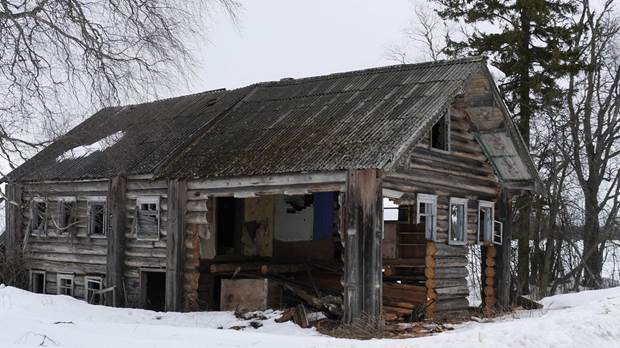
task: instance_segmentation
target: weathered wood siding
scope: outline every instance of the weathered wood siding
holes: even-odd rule
[[[48,212],[57,220],[59,197],[74,197],[77,203],[77,222],[73,233],[61,233],[51,223],[44,235],[28,234],[26,246],[28,265],[30,269],[46,271],[46,291],[51,294],[55,294],[57,290],[57,273],[69,273],[75,276],[75,285],[74,296],[80,298],[84,298],[84,276],[91,275],[106,276],[108,239],[104,236],[88,235],[88,212],[87,203],[91,197],[107,197],[109,185],[108,180],[87,182],[30,184],[24,186],[22,201],[24,205],[22,227],[25,234],[29,232],[29,223],[31,218],[30,203],[36,196],[46,199],[48,203]],[[167,182],[135,179],[129,179],[127,183],[126,204],[126,218],[124,264],[124,280],[128,306],[140,307],[140,269],[166,269]],[[160,240],[146,241],[137,239],[135,225],[136,199],[141,196],[160,196]],[[107,228],[109,232],[111,220],[109,214],[107,220]]]
[[[30,269],[46,271],[46,292],[50,294],[57,294],[57,273],[74,273],[74,296],[78,298],[84,298],[84,275],[105,275],[107,260],[107,241],[105,237],[95,236],[89,236],[87,230],[88,221],[87,210],[87,204],[89,197],[106,197],[108,188],[108,181],[95,181],[97,182],[55,183],[25,185],[22,198],[25,209],[23,211],[23,233],[28,235],[26,240],[27,264]],[[30,203],[36,197],[46,199],[48,203],[48,211],[57,221],[58,203],[58,197],[75,197],[77,204],[75,231],[71,233],[61,233],[50,223],[46,234],[41,235],[29,234],[31,216]]]

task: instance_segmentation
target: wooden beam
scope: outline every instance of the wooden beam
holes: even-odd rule
[[[382,313],[382,247],[383,221],[382,185],[376,169],[350,171],[347,176],[347,190],[344,205],[345,258],[344,291],[344,323],[351,323],[365,315],[375,318],[380,319]],[[371,322],[381,323],[379,319]]]
[[[107,278],[106,276],[107,287],[115,287],[116,306],[123,307],[125,302],[124,295],[125,291],[124,286],[123,272],[125,244],[126,222],[126,213],[127,215],[126,205],[127,178],[124,176],[116,176],[109,181],[108,198],[108,205],[110,221],[107,239],[107,264],[106,268]]]
[[[184,257],[185,252],[184,245],[184,239],[185,231],[184,220],[187,197],[187,183],[176,179],[169,181],[168,192],[168,214],[167,219],[168,223],[167,230],[167,253],[166,292],[165,302],[167,311],[180,311],[182,303],[183,279]]]
[[[237,177],[221,179],[203,180],[193,180],[188,183],[188,189],[215,190],[219,190],[226,189],[243,191],[243,188],[258,187],[281,186],[311,185],[337,183],[344,183],[347,177],[345,172],[334,172],[330,173],[318,173],[304,174],[282,175],[264,176],[242,177]]]
[[[6,184],[5,221],[5,233],[7,233],[6,240],[6,255],[9,259],[15,256],[15,252],[22,249],[22,245],[24,236],[23,232],[22,223],[22,187],[13,183]]]
[[[503,224],[503,232],[502,245],[497,247],[496,264],[495,271],[496,293],[497,305],[500,310],[507,309],[511,306],[510,292],[511,276],[510,270],[512,230],[511,232],[512,216],[512,209],[510,195],[507,190],[503,190],[496,210],[498,218]]]

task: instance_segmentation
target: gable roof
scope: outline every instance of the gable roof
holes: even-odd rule
[[[280,174],[369,168],[386,169],[391,167],[405,151],[419,139],[421,132],[442,115],[457,95],[462,94],[467,80],[472,74],[486,69],[486,61],[478,56],[456,60],[393,66],[314,77],[261,83],[230,91],[219,90],[137,105],[103,109],[59,139],[9,175],[12,179],[24,181],[102,178],[120,174],[132,175],[147,174],[164,177],[207,178]],[[112,134],[120,134],[120,139],[87,156],[73,158],[62,155],[80,146],[92,144]]]

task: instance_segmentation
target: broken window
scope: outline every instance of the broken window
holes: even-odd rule
[[[420,224],[424,224],[425,234],[426,239],[431,240],[436,240],[436,214],[437,196],[433,195],[425,194],[418,194],[417,196],[416,219],[416,223]]]
[[[459,198],[450,198],[449,223],[448,240],[450,244],[465,244],[467,231],[466,227],[467,211],[467,200]]]
[[[58,222],[57,227],[60,233],[66,232],[70,229],[76,224],[77,220],[77,206],[76,202],[74,198],[61,198],[58,202]]]
[[[493,237],[493,243],[497,245],[502,245],[503,241],[503,226],[502,222],[496,220],[494,223],[495,227]]]
[[[136,238],[140,240],[159,240],[160,221],[159,210],[160,202],[159,197],[140,197],[137,199],[136,214]]]
[[[101,200],[102,201],[88,201],[88,234],[98,236],[106,236],[106,205],[105,201]]]
[[[449,151],[449,115],[445,115],[438,120],[433,126],[431,130],[431,135],[430,140],[431,148]]]
[[[31,213],[32,232],[35,234],[44,234],[47,230],[48,219],[47,204],[48,203],[44,200],[37,199],[32,202]]]
[[[31,292],[36,293],[45,294],[45,289],[46,285],[45,283],[46,279],[46,275],[45,271],[31,270],[30,273],[29,287]]]
[[[399,219],[399,206],[393,202],[388,198],[383,198],[383,217],[384,221],[398,221]]]
[[[85,279],[86,301],[91,304],[95,304],[99,305],[103,304],[103,298],[100,292],[103,288],[103,278],[99,276],[86,276]]]
[[[487,201],[479,201],[478,216],[478,243],[493,242],[494,217],[494,203]]]
[[[74,276],[70,274],[58,274],[57,285],[57,293],[60,295],[64,295],[73,296],[74,290]]]

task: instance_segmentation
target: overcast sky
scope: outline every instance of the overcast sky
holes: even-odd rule
[[[236,26],[223,14],[215,16],[209,20],[208,41],[201,44],[196,51],[201,66],[197,70],[197,78],[190,88],[191,93],[218,88],[234,88],[262,81],[278,80],[285,77],[303,77],[394,64],[387,56],[388,47],[405,41],[403,32],[412,17],[413,0],[324,0],[302,1],[280,0],[242,0],[243,8],[239,15],[239,21]]]

